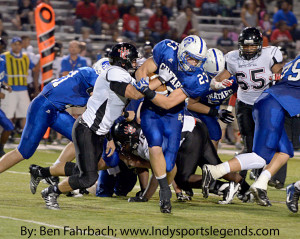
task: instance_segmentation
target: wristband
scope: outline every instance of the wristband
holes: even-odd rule
[[[123,113],[124,118],[128,118],[129,116],[129,115],[128,111],[124,111],[124,115]]]
[[[216,117],[218,114],[218,110],[214,108],[210,108],[209,112],[208,113],[209,116]]]
[[[106,135],[107,140],[109,141],[113,140],[113,138],[111,132],[109,131]]]
[[[147,87],[145,91],[143,93],[148,100],[153,100],[156,95],[156,92],[152,90],[148,87]]]

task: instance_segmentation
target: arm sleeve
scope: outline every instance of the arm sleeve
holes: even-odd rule
[[[117,94],[121,96],[125,97],[125,95],[126,87],[127,87],[129,83],[122,82],[112,81],[114,82],[110,82],[110,89],[116,93]]]
[[[232,62],[230,54],[226,54],[225,57],[225,68],[230,74],[235,75],[234,64],[232,64]]]
[[[283,57],[281,51],[276,47],[275,46],[271,53],[272,57],[271,64],[271,66],[272,68],[275,64],[282,63],[283,59]]]

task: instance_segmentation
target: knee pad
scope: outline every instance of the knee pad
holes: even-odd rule
[[[94,172],[87,172],[81,175],[73,175],[69,177],[69,182],[70,186],[73,190],[78,189],[83,189],[88,188],[94,185],[94,184],[97,180],[98,179],[98,175],[97,171],[92,171]]]
[[[263,168],[266,164],[266,163],[265,159],[264,159],[255,153],[253,152],[251,153],[246,153],[235,156],[235,158],[237,158],[241,166],[241,170],[245,170]]]

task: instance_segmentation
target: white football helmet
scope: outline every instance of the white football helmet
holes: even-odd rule
[[[225,58],[223,52],[216,48],[210,48],[207,52],[207,57],[206,61],[203,66],[203,68],[209,76],[213,78],[215,76],[225,68]]]
[[[180,64],[185,71],[194,71],[198,68],[204,63],[206,59],[207,49],[206,42],[200,37],[196,35],[191,35],[186,37],[185,37],[179,45],[178,54],[178,59]],[[191,57],[199,61],[197,65],[195,66],[192,65],[187,62],[187,58],[188,58]]]
[[[100,75],[102,71],[106,70],[110,65],[109,60],[108,58],[103,58],[99,60],[95,63],[94,64],[92,67],[96,72],[99,76]]]

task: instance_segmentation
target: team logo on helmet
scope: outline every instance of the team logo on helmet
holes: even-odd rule
[[[117,51],[120,52],[120,57],[124,59],[127,59],[127,55],[130,53],[129,49],[126,49],[126,47],[122,47]]]
[[[136,132],[136,128],[131,125],[127,125],[129,126],[125,126],[124,129],[124,133],[127,134],[131,134],[131,135],[135,133]]]
[[[190,44],[196,40],[192,37],[187,37],[186,39],[185,37],[184,43],[184,47],[188,46]]]

